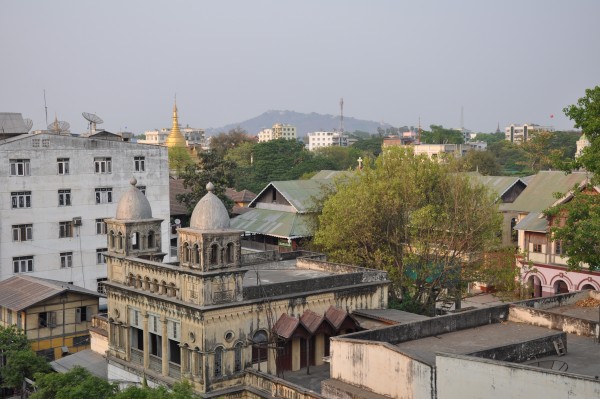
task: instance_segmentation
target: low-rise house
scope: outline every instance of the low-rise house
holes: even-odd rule
[[[18,275],[0,282],[0,325],[5,326],[14,325],[25,333],[31,344],[32,350],[52,361],[63,356],[90,348],[90,336],[89,332],[92,316],[98,313],[100,295],[96,292],[69,284],[58,281],[43,279],[25,275]]]

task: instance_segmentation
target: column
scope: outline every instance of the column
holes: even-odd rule
[[[143,365],[145,369],[149,369],[150,358],[149,351],[149,316],[147,311],[143,311],[142,315],[143,317]],[[127,345],[130,346],[129,342]],[[130,350],[127,351],[130,353]]]
[[[167,377],[169,373],[168,350],[168,334],[167,321],[165,316],[161,316],[160,320],[162,328],[162,340],[161,338],[162,347],[161,351],[162,357],[162,374]]]

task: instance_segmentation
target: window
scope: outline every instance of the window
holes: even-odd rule
[[[13,237],[13,241],[18,242],[23,241],[27,241],[32,240],[32,224],[24,224],[20,225],[13,225],[12,228]]]
[[[71,204],[71,190],[69,189],[61,189],[63,190],[58,190],[59,207],[60,206],[70,206]]]
[[[63,268],[71,268],[72,266],[72,259],[73,255],[72,252],[62,252],[64,253],[60,253],[60,267]]]
[[[13,269],[14,273],[18,273],[33,272],[33,256],[24,256],[20,257],[14,257],[13,260]]]
[[[90,345],[90,335],[88,334],[85,335],[76,337],[73,337],[73,346],[85,346]]]
[[[112,188],[96,188],[95,190],[96,204],[111,203],[112,203]]]
[[[537,253],[541,253],[542,251],[542,244],[533,244],[533,252]]]
[[[10,176],[30,176],[30,159],[10,159]]]
[[[64,238],[73,237],[73,225],[72,221],[66,221],[64,222],[59,222],[59,238]]]
[[[97,292],[101,294],[106,295],[106,289],[105,282],[108,281],[108,278],[104,277],[106,278],[98,278],[97,281]]]
[[[223,350],[223,346],[220,346],[215,349],[214,356],[214,376],[217,377],[221,377],[222,375]]]
[[[57,160],[58,170],[58,174],[61,175],[68,175],[69,173],[69,158],[58,158]]]
[[[112,173],[112,162],[110,157],[95,157],[94,160],[95,169],[95,173],[104,174],[108,174]]]
[[[145,170],[145,157],[141,156],[138,156],[134,157],[134,170],[137,172],[144,172]]]
[[[107,226],[104,220],[105,219],[96,219],[96,234],[98,235],[102,235],[107,234]]]
[[[13,209],[20,208],[31,208],[31,191],[26,191],[22,192],[11,192],[11,199],[12,207]]]
[[[136,186],[136,187],[142,194],[146,195],[146,186],[138,185],[140,186]]]
[[[56,326],[56,312],[42,312],[38,314],[38,325],[40,328],[49,327],[51,328]]]
[[[240,341],[235,345],[234,354],[234,372],[240,372],[242,369],[242,351],[243,345]]]
[[[563,247],[562,242],[561,240],[557,240],[556,242],[555,240],[555,254],[557,255],[561,255],[563,252]]]
[[[109,249],[105,248],[99,248],[97,249],[96,250],[96,260],[97,264],[104,264],[106,263],[105,258],[103,253],[108,251],[107,250]]]
[[[91,307],[87,306],[83,306],[75,309],[76,313],[75,314],[75,319],[76,323],[80,323],[88,321],[91,321]]]

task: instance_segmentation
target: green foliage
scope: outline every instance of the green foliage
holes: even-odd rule
[[[495,143],[503,141],[505,141],[505,133],[501,132],[499,133],[492,133],[488,134],[482,133],[478,133],[476,137],[476,140],[485,142],[489,145]]]
[[[522,161],[526,158],[525,150],[518,145],[506,140],[504,140],[492,144],[488,146],[488,150],[494,154],[502,169],[502,174],[509,175],[515,174],[519,175],[523,175],[527,173],[526,168]]]
[[[225,160],[217,154],[211,151],[206,152],[200,152],[198,155],[198,163],[189,165],[185,169],[180,175],[183,180],[184,187],[191,189],[191,192],[177,195],[176,199],[187,206],[190,215],[200,199],[207,193],[206,186],[209,181],[215,186],[214,194],[218,196],[223,202],[228,210],[231,210],[233,203],[225,194],[226,188],[233,186],[236,172],[236,165],[234,162]]]
[[[0,374],[2,378],[2,386],[19,390],[23,384],[24,378],[32,379],[35,373],[46,373],[50,371],[51,367],[45,358],[40,357],[30,349],[25,350],[10,351],[7,357],[6,365],[0,369]]]
[[[534,173],[551,168],[556,165],[559,160],[563,159],[563,151],[560,149],[551,149],[551,143],[554,133],[547,131],[531,131],[528,140],[520,145],[525,152],[525,159],[520,162],[526,166],[528,170]]]
[[[26,336],[22,331],[18,329],[13,325],[5,327],[0,326],[0,355],[6,355],[11,352],[16,351],[24,351],[30,349],[30,345]]]
[[[375,136],[368,138],[364,139],[360,139],[352,145],[352,148],[359,151],[363,153],[369,154],[371,156],[375,157],[379,155],[382,150],[383,140],[383,136]]]
[[[316,157],[322,157],[329,166],[329,169],[334,170],[347,170],[352,168],[356,168],[358,164],[357,159],[363,155],[360,150],[352,146],[350,147],[344,147],[332,146],[330,147],[326,147],[320,148],[314,151]]]
[[[105,380],[98,377],[94,376],[88,371],[80,366],[76,366],[67,373],[60,373],[38,374],[35,377],[37,391],[29,397],[32,399],[103,399],[112,398],[117,391],[117,385],[109,383]]]
[[[507,247],[486,253],[480,268],[475,270],[474,278],[479,282],[483,282],[493,287],[499,291],[509,293],[518,293],[519,289],[519,276],[520,270],[515,261],[515,249],[511,247]]]
[[[118,392],[114,397],[114,399],[195,399],[201,397],[194,393],[192,385],[188,381],[175,383],[171,391],[168,390],[163,386],[155,388],[131,386],[122,391]]]
[[[254,148],[258,143],[252,142],[245,142],[241,144],[227,151],[227,152],[224,158],[229,161],[235,162],[238,167],[245,168],[250,167],[252,163]]]
[[[430,125],[431,131],[423,131],[421,134],[421,142],[428,144],[463,144],[464,142],[463,134],[460,131],[452,129],[446,129],[440,125]]]
[[[189,151],[184,147],[168,147],[169,170],[174,171],[178,177],[188,166],[192,166],[194,163]]]
[[[582,129],[590,141],[592,141],[600,136],[600,86],[596,86],[592,89],[586,89],[585,96],[579,99],[576,105],[571,105],[564,108],[563,111],[569,118],[575,122],[575,127]]]
[[[600,270],[600,196],[591,185],[582,190],[574,187],[573,198],[567,202],[548,209],[544,212],[547,217],[551,217],[553,222],[549,228],[554,240],[562,240],[563,251],[568,257],[567,264],[571,270],[580,270],[584,264],[588,266],[590,270]]]
[[[244,143],[256,143],[255,139],[249,136],[245,130],[238,126],[226,133],[222,132],[210,138],[210,147],[211,151],[224,158],[228,151],[241,145]]]
[[[501,166],[494,154],[490,151],[479,151],[471,150],[464,156],[460,160],[463,170],[468,171],[477,171],[483,175],[497,176],[501,174]]]
[[[387,149],[374,163],[367,162],[357,178],[338,184],[337,192],[325,202],[314,241],[333,260],[387,271],[392,284],[392,292],[404,302],[420,303],[422,313],[430,311],[443,288],[458,288],[458,274],[470,279],[470,270],[482,262],[484,251],[495,244],[500,226],[500,216],[493,197],[485,187],[470,180],[467,176],[457,173],[454,165],[434,161],[425,156],[415,156],[412,151],[397,147]]]

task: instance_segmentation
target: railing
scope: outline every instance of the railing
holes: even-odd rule
[[[143,351],[142,351],[138,349],[131,348],[131,363],[142,365],[143,365],[143,360],[144,358]]]
[[[273,250],[275,251],[279,251],[279,247],[280,246],[271,244],[263,243],[256,241],[246,240],[242,239],[241,242],[242,248],[246,248],[263,251]]]
[[[149,369],[154,371],[158,373],[162,373],[162,358],[152,355],[150,355],[150,360]]]
[[[169,362],[169,376],[176,379],[180,379],[181,377],[181,367],[180,365],[175,363]]]
[[[91,321],[91,327],[94,328],[108,332],[109,326],[107,315],[107,313],[100,313],[102,314],[93,315]]]
[[[177,246],[171,246],[170,249],[170,257],[177,257],[178,253],[177,255]]]
[[[270,394],[270,396],[274,398],[297,399],[322,399],[324,397],[315,392],[302,387],[297,386],[291,383],[276,377],[252,370],[246,370],[245,384],[249,386]]]

